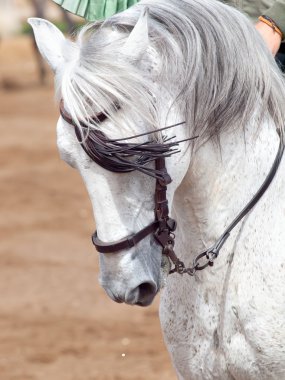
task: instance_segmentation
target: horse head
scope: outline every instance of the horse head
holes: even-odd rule
[[[135,233],[152,223],[154,219],[156,176],[155,161],[150,154],[146,157],[143,151],[134,158],[131,151],[118,150],[118,144],[114,154],[115,160],[129,160],[129,166],[135,170],[106,170],[109,150],[100,162],[92,159],[83,148],[88,139],[92,147],[92,133],[93,129],[107,137],[107,142],[124,140],[133,135],[140,135],[131,140],[131,150],[136,146],[143,146],[146,151],[153,142],[163,150],[168,138],[173,135],[169,149],[165,151],[167,172],[171,179],[167,194],[170,210],[175,191],[181,182],[189,165],[189,155],[184,155],[189,145],[185,141],[180,145],[181,152],[176,149],[175,141],[187,138],[185,128],[180,127],[174,130],[152,133],[163,126],[179,122],[184,117],[173,108],[170,112],[171,95],[157,80],[160,62],[155,50],[149,43],[147,19],[147,12],[144,8],[131,31],[111,27],[87,27],[79,36],[75,43],[70,41],[50,22],[40,19],[30,19],[40,51],[55,73],[57,97],[62,101],[67,118],[60,117],[57,125],[58,147],[62,159],[78,170],[82,177],[90,197],[95,217],[98,237],[102,242],[113,242]],[[100,283],[114,301],[145,306],[150,304],[160,288],[163,280],[161,247],[151,233],[134,246],[118,250],[114,253],[100,253]],[[103,142],[99,138],[98,149]],[[70,125],[68,116],[75,126]],[[93,150],[96,156],[96,146]]]

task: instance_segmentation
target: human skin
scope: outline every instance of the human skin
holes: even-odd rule
[[[266,44],[274,56],[276,55],[280,47],[281,43],[281,36],[276,32],[269,26],[260,20],[259,22],[257,22],[255,26],[256,28],[262,36]]]

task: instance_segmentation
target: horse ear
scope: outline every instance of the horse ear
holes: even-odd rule
[[[28,22],[32,27],[35,35],[35,39],[39,50],[44,59],[46,60],[55,73],[62,64],[63,64],[64,60],[63,54],[62,52],[64,43],[66,40],[62,32],[54,25],[50,22],[46,20],[39,18],[29,18]]]
[[[147,7],[143,9],[137,22],[129,36],[123,48],[123,53],[132,58],[133,59],[139,59],[143,54],[146,50],[149,45],[148,28],[148,9]]]

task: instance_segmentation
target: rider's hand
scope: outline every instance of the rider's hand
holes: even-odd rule
[[[262,36],[266,44],[274,56],[275,56],[278,51],[280,47],[281,41],[281,36],[277,32],[273,30],[273,28],[269,26],[265,23],[261,21],[258,21],[255,26],[256,28]]]

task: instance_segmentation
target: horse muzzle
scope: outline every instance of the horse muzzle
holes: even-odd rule
[[[153,301],[159,289],[159,288],[155,282],[151,280],[147,280],[133,287],[128,288],[123,291],[120,291],[118,285],[116,284],[113,285],[102,282],[100,283],[110,298],[114,301],[118,303],[125,303],[129,305],[145,306],[149,306]]]

